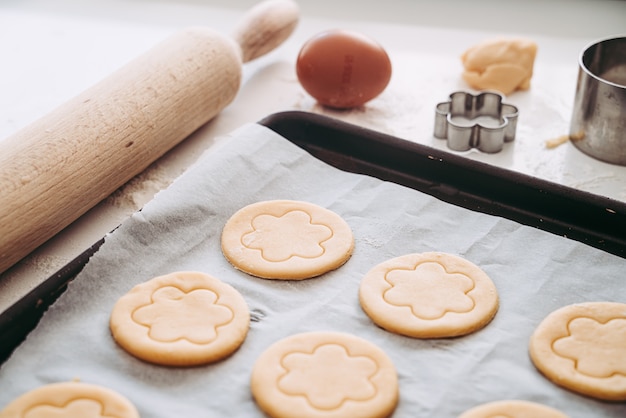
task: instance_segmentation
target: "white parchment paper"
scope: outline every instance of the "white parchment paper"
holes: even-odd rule
[[[321,162],[263,126],[252,124],[243,126],[222,141],[220,148],[205,155],[185,174],[111,234],[62,297],[47,312],[41,322],[0,370],[0,409],[17,396],[41,385],[76,378],[115,389],[134,402],[143,417],[261,417],[249,391],[249,374],[256,359],[272,342],[295,333],[317,330],[345,331],[368,339],[386,351],[398,369],[401,399],[394,417],[453,417],[480,403],[505,399],[525,399],[550,405],[574,417],[626,417],[626,404],[601,402],[569,392],[550,383],[532,366],[527,353],[528,340],[535,327],[549,312],[568,304],[586,301],[626,301],[626,260],[582,244],[500,218],[461,209],[411,189],[366,176],[343,172]],[[246,341],[235,354],[218,364],[189,368],[167,368],[139,361],[118,347],[109,334],[108,318],[115,301],[135,285],[159,275],[182,270],[199,270],[215,276],[237,288],[248,302],[253,321]],[[459,255],[478,265],[493,279],[499,291],[501,307],[494,320],[485,329],[468,336],[449,339],[419,340],[395,335],[376,327],[360,308],[357,292],[361,278],[373,266],[395,256],[424,251],[441,251]],[[250,203],[272,199],[299,199],[322,205],[341,215],[353,229],[356,245],[352,258],[342,268],[314,279],[294,282],[257,279],[233,269],[220,253],[220,234],[225,221],[237,210]]]

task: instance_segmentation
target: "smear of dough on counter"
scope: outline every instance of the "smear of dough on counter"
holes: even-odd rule
[[[555,148],[569,141],[571,136],[567,135],[561,135],[561,136],[553,138],[546,140],[545,144],[546,148],[551,149]]]
[[[531,40],[525,39],[496,39],[484,41],[468,49],[462,54],[461,59],[464,67],[463,78],[471,87],[480,90],[496,90],[506,95],[518,90],[526,90],[530,88],[530,83],[533,73],[533,68],[537,50],[537,44]]]
[[[584,131],[580,131],[573,134],[565,135],[561,135],[561,136],[549,139],[545,141],[546,148],[551,149],[555,148],[569,141],[574,141],[572,142],[578,141],[584,139],[585,135]]]

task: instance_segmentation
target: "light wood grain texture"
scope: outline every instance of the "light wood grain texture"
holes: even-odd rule
[[[242,56],[250,56],[249,45],[241,44],[208,28],[190,28],[174,35],[95,85],[2,142],[0,150],[0,272],[4,271],[60,231],[147,167],[153,162],[220,112],[235,98],[241,82]],[[286,14],[288,20],[276,26],[275,36],[266,35],[265,40],[271,48],[264,48],[263,54],[286,39],[284,27],[294,28],[298,15]],[[275,20],[266,17],[260,19],[256,10],[257,17],[252,19],[247,16],[242,19],[241,33],[264,31],[262,22]],[[279,0],[288,8],[292,7],[291,0]],[[264,8],[268,13],[276,13],[276,8]]]
[[[263,55],[272,50],[289,37],[297,25],[299,16],[299,8],[297,4],[290,0],[268,0],[258,4],[249,11],[239,23],[234,30],[233,37],[241,47],[242,51],[242,59],[244,63],[252,60]]]

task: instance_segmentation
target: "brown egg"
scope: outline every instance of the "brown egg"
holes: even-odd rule
[[[360,33],[344,30],[332,30],[319,33],[304,44],[298,56],[296,67],[298,78],[303,88],[321,104],[329,107],[345,109],[359,106],[376,97],[384,90],[390,81],[392,70],[390,60],[385,50],[376,42]]]

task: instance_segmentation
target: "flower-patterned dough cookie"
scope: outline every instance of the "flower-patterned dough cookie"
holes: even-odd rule
[[[271,345],[257,360],[254,366],[251,378],[251,391],[257,403],[266,414],[273,418],[292,417],[296,416],[302,418],[389,417],[398,403],[398,382],[396,370],[390,359],[380,348],[365,340],[347,333],[331,332],[310,332],[293,335]]]
[[[221,239],[222,252],[226,258],[234,267],[254,276],[270,279],[287,279],[298,280],[318,276],[341,266],[350,258],[354,245],[352,231],[346,222],[337,214],[327,209],[307,202],[284,200],[258,202],[247,206],[235,213],[224,226]]]
[[[620,401],[626,400],[626,304],[611,302],[587,302],[563,307],[549,314],[539,325],[531,337],[529,349],[531,358],[537,369],[553,382],[570,390],[592,397],[605,400]]]
[[[458,418],[549,418],[569,418],[565,414],[553,408],[540,404],[532,402],[519,400],[504,400],[487,403],[477,406],[461,414]]]
[[[139,413],[130,401],[115,391],[101,386],[79,382],[62,382],[45,385],[23,394],[14,400],[0,412],[0,417],[5,418],[68,418],[72,417],[91,418],[139,418]]]
[[[435,338],[459,336],[473,332],[483,327],[492,320],[498,309],[498,294],[494,283],[480,268],[465,259],[445,253],[428,252],[401,256],[382,263],[370,270],[362,280],[359,291],[359,297],[362,308],[375,323],[388,331],[416,338]]]
[[[222,359],[234,352],[243,342],[248,332],[250,317],[247,305],[240,293],[229,285],[207,274],[196,272],[178,272],[154,278],[133,288],[116,303],[110,316],[110,329],[115,340],[124,349],[140,359],[157,364],[176,366],[189,366],[209,363]]]

